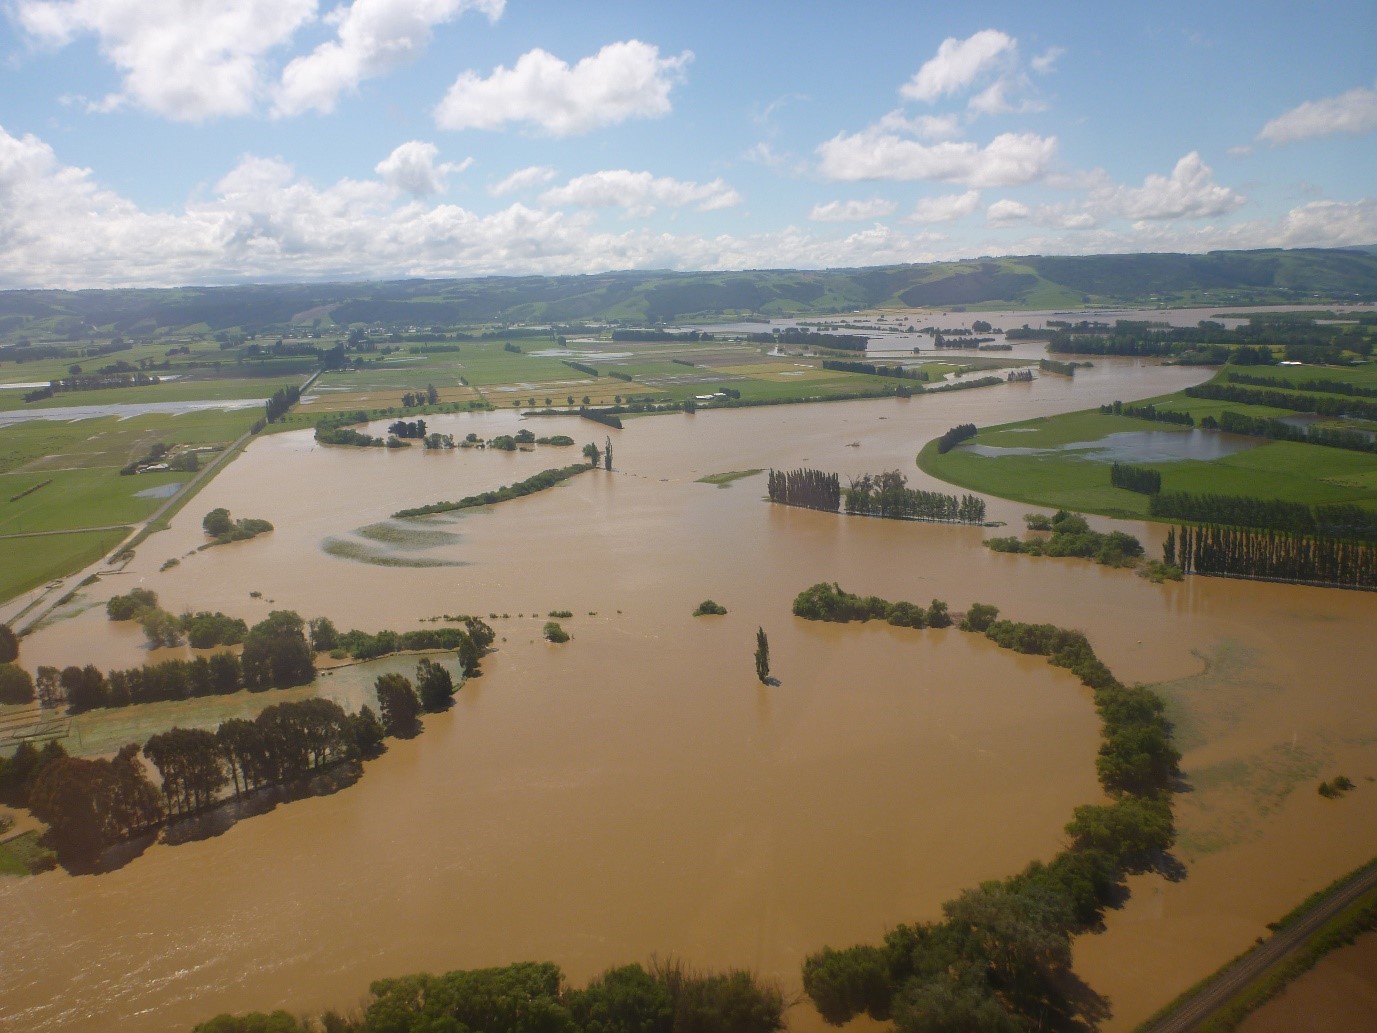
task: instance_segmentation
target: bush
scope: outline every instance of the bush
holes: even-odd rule
[[[8,624],[0,623],[0,663],[9,663],[18,659],[19,651],[18,638]]]
[[[543,634],[545,639],[553,643],[563,643],[569,641],[570,637],[556,621],[549,621],[544,624]]]
[[[34,702],[36,697],[33,679],[27,671],[11,663],[2,663],[0,667],[0,705],[24,705]]]
[[[709,599],[701,602],[693,612],[692,616],[717,615],[724,615],[728,612],[726,608]]]
[[[113,596],[106,604],[108,618],[115,621],[135,619],[141,610],[157,607],[158,599],[157,594],[147,589],[135,588],[126,594]]]

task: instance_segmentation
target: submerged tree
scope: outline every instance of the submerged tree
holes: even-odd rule
[[[755,654],[755,666],[758,679],[763,683],[768,682],[770,670],[768,638],[762,628],[758,627]]]
[[[612,471],[612,444],[610,440],[610,435],[606,439],[603,454],[604,469],[607,471]]]

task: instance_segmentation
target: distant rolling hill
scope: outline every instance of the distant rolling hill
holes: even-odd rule
[[[645,324],[742,317],[822,316],[878,307],[1049,309],[1088,306],[1231,306],[1288,303],[1318,304],[1377,300],[1377,246],[1368,248],[1226,251],[1197,254],[1143,254],[1084,256],[1035,256],[854,269],[676,273],[656,271],[546,277],[489,277],[473,279],[74,291],[29,290],[0,292],[0,343],[113,334],[139,338],[222,331],[282,332],[292,327],[365,325],[451,327],[457,324],[605,321]]]

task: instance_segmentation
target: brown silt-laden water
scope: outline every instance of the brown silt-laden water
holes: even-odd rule
[[[423,736],[391,745],[354,786],[243,821],[212,839],[150,849],[111,874],[0,880],[6,934],[0,947],[0,1029],[180,1031],[222,1010],[351,1007],[376,977],[549,958],[578,983],[609,965],[673,953],[698,966],[749,966],[797,993],[802,957],[822,946],[876,941],[896,923],[937,917],[943,899],[1057,852],[1073,806],[1101,798],[1093,768],[1099,728],[1087,693],[1071,675],[960,632],[810,624],[789,614],[793,595],[820,579],[897,600],[995,603],[1007,616],[1082,628],[1120,679],[1158,682],[1172,706],[1192,790],[1177,800],[1183,880],[1135,876],[1131,901],[1077,946],[1077,971],[1114,1005],[1107,1029],[1126,1029],[1264,932],[1264,923],[1377,851],[1377,728],[1364,653],[1377,597],[1204,578],[1164,586],[1088,563],[992,554],[979,543],[997,530],[849,518],[768,505],[762,473],[719,488],[696,478],[731,470],[809,465],[849,475],[901,468],[913,486],[942,489],[912,465],[920,445],[958,422],[989,424],[1162,393],[1202,379],[1202,372],[1109,361],[1065,379],[905,400],[752,409],[636,420],[612,435],[615,464],[525,500],[417,524],[426,534],[400,533],[391,511],[495,487],[574,460],[577,449],[443,454],[323,448],[292,432],[259,440],[162,533],[145,543],[130,571],[92,588],[94,601],[143,583],[168,609],[217,609],[255,621],[277,607],[367,630],[408,629],[442,613],[496,613],[497,647],[448,713],[427,718]],[[146,657],[138,630],[110,624],[99,607],[26,638],[24,662],[129,666]],[[274,523],[270,536],[187,556],[201,542],[200,515],[217,506]],[[516,428],[514,414],[434,418],[433,431],[490,436]],[[776,686],[760,686],[751,665],[756,626],[768,631]],[[602,442],[606,429],[565,418],[541,420],[536,431]],[[1313,786],[1342,769],[1360,785],[1340,802],[1319,799]],[[570,643],[554,647],[539,637],[547,612],[569,609]],[[1017,526],[1027,506],[990,500],[990,516]],[[1123,523],[1155,552],[1163,528]],[[726,617],[689,616],[708,597],[728,607]],[[821,1027],[803,1006],[790,1013],[794,1029]]]

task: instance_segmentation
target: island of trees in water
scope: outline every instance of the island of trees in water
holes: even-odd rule
[[[846,513],[896,519],[968,523],[984,523],[986,508],[984,500],[969,494],[961,496],[907,488],[907,478],[897,470],[874,475],[866,474],[851,480],[844,490],[837,475],[809,468],[802,468],[791,471],[770,470],[767,491],[771,502],[837,513],[844,501]]]
[[[955,1030],[1021,1030],[1074,1027],[1093,1009],[1071,993],[1071,936],[1100,927],[1105,909],[1123,899],[1125,874],[1157,866],[1175,839],[1170,800],[1177,779],[1179,760],[1161,699],[1144,686],[1123,686],[1096,656],[1083,633],[1050,625],[999,620],[996,607],[974,603],[960,621],[961,630],[980,633],[1002,647],[1047,658],[1050,664],[1068,669],[1092,690],[1103,728],[1096,772],[1112,803],[1077,806],[1066,828],[1068,846],[1047,863],[1034,862],[1013,877],[984,883],[943,904],[943,920],[896,926],[880,944],[824,949],[809,956],[803,966],[804,989],[826,1021],[839,1026],[864,1013],[877,1021],[892,1021],[901,1033]],[[910,604],[851,594],[825,582],[803,591],[794,602],[794,613],[810,619],[844,621],[878,617]]]
[[[417,663],[415,682],[395,672],[376,678],[377,713],[367,705],[350,714],[330,699],[316,698],[267,705],[254,719],[231,718],[212,730],[177,727],[123,747],[113,759],[70,757],[56,740],[40,749],[24,741],[11,759],[0,758],[0,801],[29,809],[49,826],[49,838],[63,863],[80,871],[93,867],[103,850],[121,841],[151,833],[167,821],[189,817],[224,804],[224,789],[232,784],[234,799],[267,789],[299,790],[321,771],[379,753],[386,736],[410,736],[420,731],[419,713],[448,708],[457,687],[448,668],[426,656]],[[37,669],[43,705],[67,704],[70,712],[309,683],[314,677],[314,646],[375,656],[405,648],[454,649],[462,677],[479,673],[479,657],[492,644],[493,631],[478,618],[463,618],[467,626],[402,633],[336,632],[327,619],[310,622],[311,642],[306,637],[307,623],[291,611],[275,611],[247,632],[242,657],[229,652],[104,673],[93,666]],[[140,752],[158,772],[161,785],[152,783]],[[130,600],[116,596],[114,613],[127,613]],[[33,702],[33,681],[27,681],[27,697],[14,702]]]

